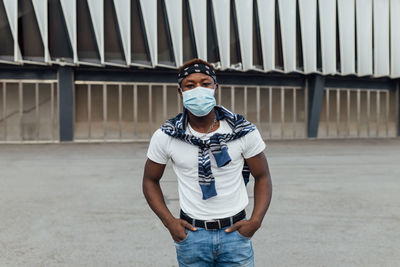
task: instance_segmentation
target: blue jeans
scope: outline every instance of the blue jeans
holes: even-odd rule
[[[227,227],[220,230],[207,230],[198,227],[196,231],[185,230],[187,237],[182,241],[178,242],[174,241],[176,249],[178,262],[180,267],[184,267],[188,266],[193,267],[199,267],[216,266],[220,267],[225,266],[234,267],[232,266],[254,267],[254,252],[253,252],[251,239],[243,236],[237,231],[227,233],[224,231]]]

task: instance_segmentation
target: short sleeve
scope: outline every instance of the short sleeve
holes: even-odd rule
[[[166,164],[168,161],[170,157],[170,153],[168,152],[168,148],[170,141],[171,137],[166,134],[159,129],[153,134],[153,135],[151,139],[147,153],[147,157],[151,160],[157,163],[162,164]]]
[[[263,152],[266,147],[266,146],[258,130],[259,129],[257,129],[253,131],[244,136],[244,142],[243,157],[246,159],[253,157],[262,152]]]

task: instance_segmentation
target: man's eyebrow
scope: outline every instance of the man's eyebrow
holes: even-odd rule
[[[194,83],[196,81],[192,80],[188,79],[190,80],[186,80],[186,83],[190,83],[190,82]],[[204,78],[199,81],[202,82],[205,80],[209,80],[208,76],[207,78]]]

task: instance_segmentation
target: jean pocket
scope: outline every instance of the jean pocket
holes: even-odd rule
[[[252,237],[248,237],[243,235],[237,230],[235,231],[239,237],[245,240],[251,240]]]
[[[187,241],[189,237],[190,236],[192,231],[191,231],[186,228],[185,227],[185,232],[186,236],[183,240],[179,241],[175,241],[175,240],[173,241],[177,244],[181,244]]]

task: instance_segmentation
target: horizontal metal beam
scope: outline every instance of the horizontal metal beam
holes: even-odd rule
[[[145,70],[141,69],[105,69],[101,70],[97,69],[75,69],[75,81],[114,81],[127,82],[172,83],[177,83],[177,72],[173,70],[158,69],[154,70],[148,69]],[[217,72],[217,77],[218,83],[223,84],[246,85],[250,85],[261,86],[265,85],[274,86],[295,86],[304,87],[305,79],[303,75],[288,75],[271,73],[265,74],[249,72],[245,73],[225,71],[227,72]]]
[[[0,79],[13,79],[18,80],[23,79],[23,80],[27,79],[34,80],[57,80],[57,68],[49,67],[26,66],[26,65],[22,66],[6,65],[0,65]]]
[[[177,83],[177,71],[163,68],[149,69],[134,67],[123,69],[115,67],[108,67],[102,68],[83,66],[74,69],[75,81],[101,81],[159,83]],[[315,75],[304,75],[296,73],[284,74],[276,72],[263,73],[252,71],[247,72],[227,71],[217,71],[217,76],[219,84],[248,85],[261,86],[265,85],[272,86],[295,86],[304,87],[306,79]],[[396,91],[396,79],[349,76],[343,77],[342,76],[325,76],[325,86],[331,88],[352,88],[392,90]],[[58,67],[54,66],[38,66],[26,65],[20,66],[0,64],[0,79],[23,80],[57,80],[57,75]]]
[[[331,88],[352,88],[359,89],[357,88],[368,89],[376,89],[396,91],[396,84],[395,80],[387,78],[370,78],[348,77],[331,77],[327,76],[325,80],[325,86]]]

